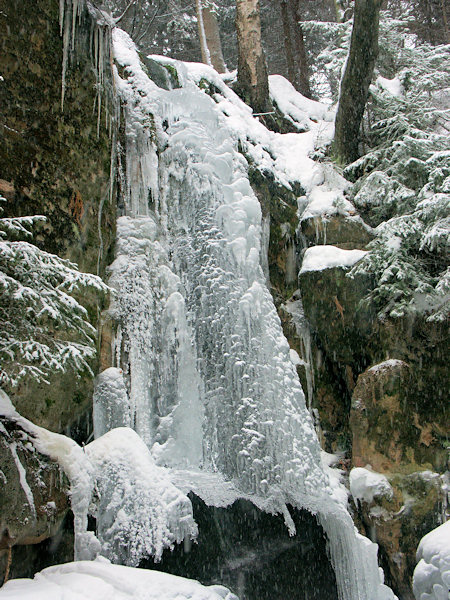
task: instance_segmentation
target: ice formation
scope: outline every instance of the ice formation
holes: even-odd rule
[[[148,449],[136,432],[128,428],[115,428],[85,447],[85,451],[93,467],[95,480],[95,494],[90,512],[96,517],[97,532],[102,554],[115,563],[137,566],[142,558],[153,555],[158,561],[164,549],[182,541],[196,536],[197,528],[192,515],[192,507],[189,499],[172,484],[166,470],[156,465]]]
[[[104,557],[93,561],[79,561],[50,567],[36,574],[34,580],[22,579],[10,580],[0,590],[0,599],[7,600],[97,600],[103,599],[114,600],[238,600],[238,598],[222,585],[204,586],[196,581],[164,573],[111,564]]]
[[[157,466],[147,447],[134,430],[124,427],[112,429],[83,448],[66,436],[54,433],[35,425],[17,413],[6,394],[0,389],[0,416],[13,420],[32,435],[33,444],[38,451],[57,461],[70,480],[71,509],[74,515],[75,545],[75,560],[89,560],[101,555],[115,562],[133,566],[138,565],[141,559],[152,556],[159,560],[164,549],[197,536],[197,527],[193,519],[191,502],[188,497],[172,483],[167,470]],[[23,491],[32,511],[35,512],[34,498],[26,479],[26,473],[20,461],[14,444],[10,444],[10,450],[15,461]],[[87,530],[89,515],[95,516],[97,521],[97,535]],[[111,368],[108,374],[111,380]]]
[[[446,522],[423,537],[417,549],[417,560],[419,561],[415,569],[413,579],[413,589],[416,600],[447,600],[450,596],[450,521]]]
[[[88,509],[93,486],[93,467],[81,447],[68,437],[51,432],[34,424],[17,413],[6,394],[0,389],[0,415],[15,421],[24,429],[32,435],[34,439],[33,444],[38,451],[58,462],[68,477],[70,482],[71,507],[74,515],[75,544],[74,549],[76,559],[81,559],[86,553],[91,554],[94,548],[99,551],[99,545],[92,532],[87,532]],[[34,506],[34,500],[21,465],[17,464],[21,482],[26,496],[30,504]],[[14,456],[14,448],[11,449]]]
[[[109,311],[118,324],[113,353],[128,385],[133,427],[148,446],[158,465],[175,468],[186,489],[194,489],[211,504],[223,503],[223,492],[253,499],[269,510],[282,512],[290,525],[286,502],[317,514],[328,535],[341,600],[377,600],[393,598],[392,592],[380,582],[375,544],[357,535],[350,516],[336,496],[320,463],[320,449],[287,344],[260,263],[261,239],[261,209],[248,180],[246,160],[238,150],[240,145],[261,170],[271,171],[276,180],[291,188],[292,181],[300,182],[308,196],[320,185],[332,186],[336,177],[307,156],[320,139],[332,135],[332,120],[317,122],[317,109],[326,117],[328,110],[289,91],[296,120],[303,110],[306,133],[280,135],[268,131],[210,67],[156,57],[161,63],[176,69],[181,88],[161,90],[145,74],[131,39],[118,29],[113,31],[116,87],[124,105],[126,145],[123,170],[125,215],[119,219],[116,257],[112,266],[110,284],[118,291]],[[217,91],[212,98],[199,87],[202,79],[211,82]],[[274,96],[286,94],[278,79],[271,81]]]
[[[110,367],[104,371],[96,378],[93,399],[93,415],[94,437],[97,438],[117,427],[131,427],[131,411],[128,396],[121,369]]]

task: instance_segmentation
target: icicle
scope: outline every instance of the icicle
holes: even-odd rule
[[[71,0],[72,2],[72,17],[71,38],[71,48],[72,52],[74,51],[75,43],[76,24],[77,20],[78,6],[78,0]]]
[[[66,0],[59,0],[59,15],[60,33],[61,38],[63,34],[64,20],[65,6]]]
[[[63,44],[62,74],[61,87],[61,112],[64,108],[64,104],[66,85],[66,76],[68,64],[69,56],[70,34],[70,18],[67,12],[63,15],[64,19]]]

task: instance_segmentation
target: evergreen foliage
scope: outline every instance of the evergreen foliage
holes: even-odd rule
[[[42,250],[35,245],[22,239],[31,237],[31,227],[46,218],[41,216],[0,218],[0,384],[13,388],[26,376],[45,383],[50,372],[72,369],[76,372],[86,370],[92,374],[89,362],[95,355],[95,343],[96,331],[89,321],[87,310],[72,296],[80,291],[92,290],[102,294],[108,289],[98,276],[79,272],[75,264]]]
[[[408,34],[404,22],[387,18],[385,14],[382,26],[382,44],[378,68],[380,73],[391,79],[378,78],[372,88],[366,116],[366,142],[368,149],[362,157],[345,169],[344,174],[355,183],[353,200],[368,221],[376,227],[377,238],[371,244],[371,253],[354,268],[353,273],[371,273],[375,280],[375,286],[368,299],[376,303],[380,316],[400,317],[412,312],[426,314],[429,320],[444,320],[450,315],[449,233],[450,229],[450,142],[448,133],[450,128],[450,46],[435,46],[419,42],[414,35]]]

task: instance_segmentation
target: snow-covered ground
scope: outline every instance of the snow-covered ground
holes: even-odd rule
[[[104,557],[93,561],[79,561],[50,567],[35,575],[34,579],[21,579],[8,581],[0,590],[0,599],[5,600],[239,600],[236,596],[223,586],[204,586],[196,581],[164,573],[110,564]]]

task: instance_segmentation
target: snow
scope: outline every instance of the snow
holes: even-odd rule
[[[304,256],[300,273],[323,270],[337,267],[344,268],[348,268],[352,266],[364,257],[369,252],[357,249],[351,250],[347,250],[329,245],[323,245],[319,246],[314,246],[307,249]]]
[[[293,349],[290,349],[290,358],[292,362],[295,366],[303,365],[305,363],[304,362],[300,357],[298,353]]]
[[[14,407],[10,399],[6,393],[0,388],[0,416],[5,416],[3,417],[11,418],[19,416]]]
[[[375,498],[384,497],[392,498],[393,494],[393,490],[386,477],[382,474],[377,473],[367,468],[358,467],[351,469],[349,477],[350,491],[356,504],[357,504],[357,501],[364,502],[368,504],[372,503]]]
[[[283,114],[291,116],[294,121],[300,123],[306,122],[308,126],[312,126],[311,120],[329,122],[334,122],[335,113],[327,105],[307,98],[300,94],[287,79],[279,75],[270,75],[269,80],[270,94],[272,99],[277,105]]]
[[[423,537],[419,544],[417,551],[417,560],[419,561],[415,569],[413,577],[413,589],[416,600],[447,600],[450,596],[450,521],[446,522]]]
[[[35,425],[18,414],[5,394],[0,392],[0,414],[16,422],[32,435],[33,444],[37,450],[57,461],[70,480],[71,507],[74,514],[75,542],[75,559],[93,559],[100,553],[116,562],[137,565],[141,558],[151,555],[158,561],[163,550],[197,534],[197,527],[193,518],[191,501],[172,484],[167,470],[157,466],[147,447],[135,432],[128,428],[115,428],[82,448],[68,437],[51,432]],[[34,499],[13,443],[10,448],[18,470],[21,484],[30,507],[34,510]],[[97,516],[98,539],[87,530],[88,513]],[[110,370],[109,379],[113,378]]]
[[[379,371],[383,371],[392,369],[398,367],[402,367],[409,366],[404,361],[397,359],[388,359],[369,368],[368,371],[370,373],[376,373]]]
[[[328,217],[337,214],[345,215],[346,216],[355,214],[355,209],[351,202],[344,197],[342,190],[334,188],[328,190],[328,186],[322,185],[314,188],[309,196],[309,203],[301,216],[301,221],[318,216]]]
[[[390,94],[398,97],[403,95],[403,86],[401,82],[398,77],[392,79],[388,79],[381,76],[378,76],[375,83]]]
[[[174,543],[180,543],[186,538],[194,538],[197,534],[197,527],[192,516],[192,506],[190,500],[171,483],[167,470],[156,465],[146,445],[131,428],[115,428],[85,447],[86,454],[94,468],[96,493],[90,511],[97,519],[97,536],[101,545],[101,553],[113,562],[137,567],[141,559],[152,555],[159,561],[164,549],[173,547]]]
[[[338,454],[334,454],[328,453],[322,450],[321,453],[321,458],[323,469],[328,475],[333,492],[333,497],[346,508],[348,503],[348,499],[349,493],[344,483],[345,475],[344,471],[336,467],[342,457]]]
[[[106,559],[102,558],[91,562],[83,561],[64,564],[50,567],[36,574],[34,579],[18,579],[8,581],[0,590],[0,598],[6,600],[104,600],[130,600],[134,599],[145,600],[238,600],[238,598],[222,585],[204,586],[196,581],[160,572],[110,564]]]

